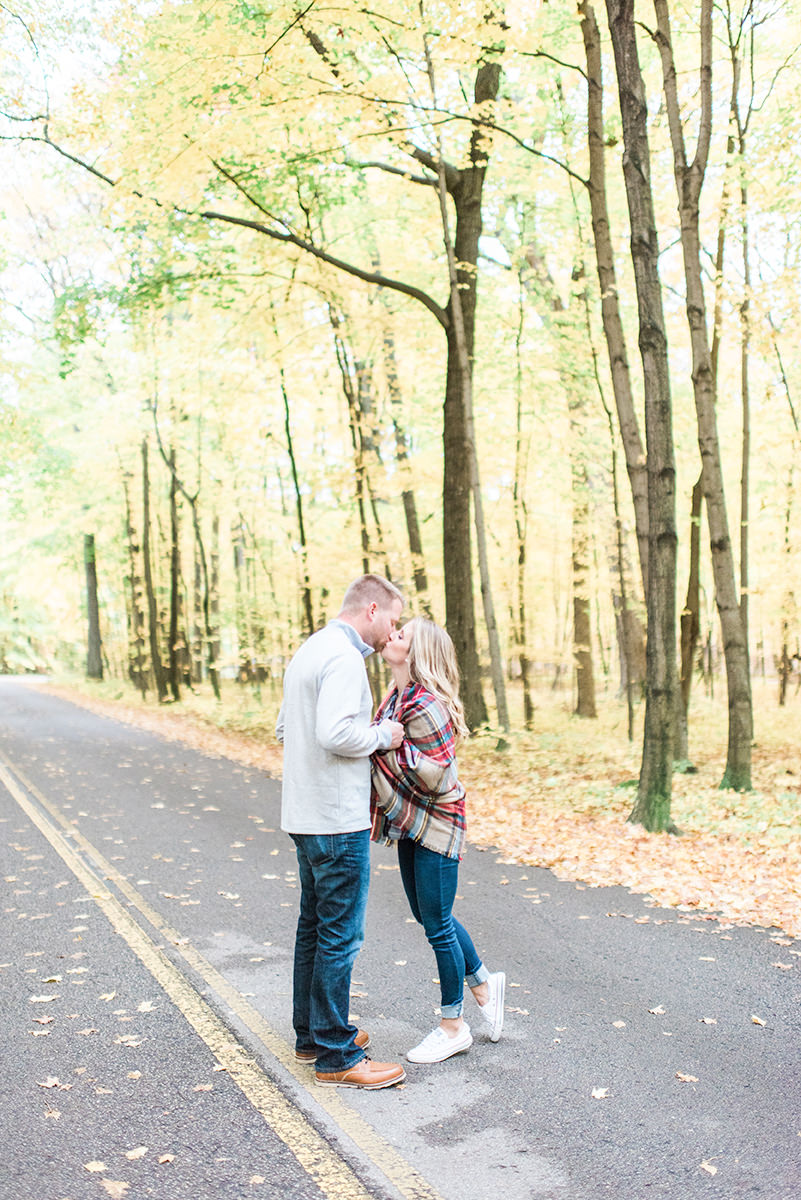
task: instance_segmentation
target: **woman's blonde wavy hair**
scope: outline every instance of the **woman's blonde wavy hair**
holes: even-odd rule
[[[422,685],[442,701],[449,713],[458,739],[466,738],[469,734],[459,693],[459,672],[454,645],[446,630],[434,622],[423,617],[415,617],[404,626],[404,632],[410,631],[412,636],[407,658],[407,663],[411,680]]]

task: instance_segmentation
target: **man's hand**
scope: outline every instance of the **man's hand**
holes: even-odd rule
[[[405,732],[403,724],[395,721],[388,721],[392,736],[389,749],[397,749],[403,740]]]

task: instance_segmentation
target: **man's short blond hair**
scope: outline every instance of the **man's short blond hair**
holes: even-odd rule
[[[360,612],[370,604],[375,603],[383,610],[390,609],[395,602],[404,603],[404,598],[400,590],[390,581],[384,577],[374,574],[366,574],[353,581],[346,591],[342,604],[342,611],[351,613]]]

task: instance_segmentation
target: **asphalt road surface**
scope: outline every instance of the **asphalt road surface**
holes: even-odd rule
[[[799,1200],[801,1196],[801,945],[777,930],[732,928],[706,915],[660,909],[620,888],[589,889],[470,847],[462,865],[458,909],[488,967],[507,971],[506,1028],[499,1044],[489,1043],[476,1017],[471,1051],[435,1066],[408,1066],[406,1085],[373,1093],[316,1087],[312,1069],[295,1064],[290,1016],[291,955],[298,896],[294,847],[279,829],[279,784],[264,774],[89,713],[20,680],[0,681],[0,854],[4,884],[0,992],[3,1026],[0,1200],[163,1199],[367,1200]],[[366,943],[354,971],[352,1011],[371,1034],[374,1059],[396,1061],[436,1023],[436,964],[420,929],[410,920],[391,849],[375,847]],[[477,1013],[468,993],[465,1017]]]

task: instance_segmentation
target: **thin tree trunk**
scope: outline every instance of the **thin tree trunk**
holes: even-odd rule
[[[311,636],[315,629],[314,621],[308,559],[308,547],[305,529],[302,496],[297,469],[291,425],[289,402],[283,366],[279,366],[284,415],[284,427],[288,454],[293,483],[293,491],[298,528],[303,586],[302,591],[302,602],[306,636]]]
[[[638,301],[639,341],[643,367],[648,484],[648,552],[646,678],[646,702],[642,758],[637,799],[629,820],[656,831],[673,829],[670,817],[676,684],[676,567],[675,476],[669,367],[658,265],[658,248],[650,174],[650,155],[647,133],[647,107],[637,48],[633,0],[605,0],[614,51],[625,149],[623,168],[631,228],[631,250]]]
[[[195,541],[193,557],[193,623],[191,657],[192,668],[191,677],[193,682],[201,683],[203,679],[203,639],[202,616],[202,592],[203,588],[202,571],[199,552]]]
[[[476,120],[471,137],[468,166],[457,171],[446,166],[439,133],[436,160],[418,150],[415,155],[436,172],[442,232],[447,257],[450,288],[447,331],[448,359],[444,429],[444,468],[443,497],[444,557],[447,568],[451,551],[468,550],[459,566],[464,577],[461,588],[446,578],[447,623],[458,654],[462,653],[462,690],[466,716],[471,728],[487,721],[475,641],[470,544],[470,499],[472,495],[480,580],[498,724],[506,732],[509,728],[504,676],[491,586],[474,424],[472,381],[476,313],[478,248],[482,227],[482,197],[488,162],[487,132]],[[474,93],[475,106],[490,105],[497,97],[501,71],[499,63],[482,61],[475,76]],[[436,105],[436,85],[427,36],[422,39],[432,99]],[[451,240],[447,198],[450,194],[456,213],[455,237]]]
[[[169,498],[170,508],[170,590],[168,679],[174,702],[180,699],[179,631],[179,594],[180,570],[177,490],[177,480],[175,466],[175,451],[172,447],[169,452],[170,486]]]
[[[215,512],[212,518],[212,532],[209,571],[206,566],[202,543],[197,542],[199,556],[201,560],[201,577],[203,581],[202,610],[204,621],[204,632],[207,639],[208,669],[214,671],[216,679],[221,654],[220,631],[220,563],[219,534],[220,526],[219,515]]]
[[[627,350],[621,317],[608,209],[606,184],[602,62],[600,36],[593,6],[590,0],[581,0],[578,6],[585,49],[588,98],[587,120],[589,159],[588,187],[593,235],[601,299],[601,313],[610,366],[613,390],[633,502],[643,593],[647,594],[648,572],[648,483],[645,451],[635,410]]]
[[[795,655],[790,654],[788,645],[792,624],[797,628],[798,607],[792,581],[791,557],[793,546],[791,536],[793,507],[795,502],[795,464],[801,456],[801,428],[772,320],[769,316],[773,338],[773,344],[794,430],[787,482],[784,527],[784,554],[787,565],[786,574],[787,584],[782,604],[781,635],[781,653],[778,666],[779,682],[779,706],[785,706],[787,688],[792,671],[794,659],[801,666],[797,638]]]
[[[367,518],[367,501],[366,468],[360,425],[360,415],[356,391],[357,384],[354,378],[355,373],[348,350],[341,333],[341,319],[334,311],[333,306],[329,303],[329,317],[334,333],[335,354],[339,368],[343,390],[346,400],[354,468],[354,494],[359,520],[360,539],[362,555],[362,571],[366,574],[370,572],[370,542]]]
[[[103,664],[99,612],[95,540],[94,534],[84,534],[84,558],[86,581],[87,613],[88,632],[87,637],[87,664],[86,669],[87,679],[103,680]]]
[[[700,530],[703,493],[700,477],[693,488],[690,521],[690,562],[686,602],[680,620],[681,671],[680,675],[682,702],[686,714],[689,709],[689,704],[693,670],[700,632]]]
[[[255,676],[248,616],[245,541],[245,533],[241,523],[232,528],[232,542],[234,566],[237,639],[238,645],[238,678],[241,683],[252,682]]]
[[[123,473],[123,487],[125,502],[125,524],[129,563],[129,575],[128,580],[130,613],[128,659],[128,670],[129,678],[141,693],[143,700],[146,699],[148,682],[145,653],[145,633],[146,621],[142,606],[143,590],[138,564],[140,549],[135,536],[129,490],[129,473]]]
[[[200,560],[203,583],[202,609],[203,613],[205,639],[208,650],[208,668],[209,678],[216,700],[221,698],[217,658],[213,648],[214,636],[211,623],[210,604],[210,586],[208,569],[198,510],[198,492],[190,494],[178,476],[174,452],[168,455],[161,441],[157,416],[157,403],[153,401],[151,406],[157,442],[162,459],[170,471],[175,487],[187,501],[190,507],[196,544]]]
[[[572,486],[573,508],[572,533],[573,611],[573,649],[577,689],[576,715],[588,718],[597,718],[592,648],[589,585],[589,508],[587,474],[582,465],[574,461],[572,468],[573,482]]]
[[[147,439],[143,439],[141,448],[142,458],[143,500],[143,555],[145,590],[148,613],[148,631],[151,662],[159,703],[164,702],[167,698],[167,689],[159,645],[159,627],[157,606],[153,582],[150,543],[150,489]]]
[[[390,404],[390,412],[393,428],[395,448],[395,457],[401,480],[401,495],[415,591],[422,612],[428,617],[432,616],[425,559],[418,517],[413,474],[409,459],[409,446],[403,411],[403,399],[400,385],[391,308],[382,288],[378,292],[381,317],[381,333],[384,370]],[[374,271],[380,273],[381,265],[378,248],[373,244],[371,248],[371,258]]]
[[[515,343],[516,375],[515,379],[516,411],[515,457],[513,497],[517,552],[516,593],[513,626],[520,669],[523,700],[524,728],[530,731],[534,725],[534,704],[532,696],[528,652],[526,600],[527,526],[526,482],[530,437],[524,430],[523,417],[523,395],[522,340],[525,311],[523,288],[521,279],[518,309],[519,317]]]
[[[389,311],[385,307],[382,328],[382,344],[385,374],[390,401],[390,407],[395,443],[395,455],[402,481],[402,490],[401,494],[416,595],[423,613],[428,616],[432,616],[428,589],[428,582],[424,552],[417,510],[413,474],[409,460],[409,450],[403,415],[403,405],[398,373],[395,347],[394,332],[389,322]]]
[[[751,786],[751,750],[753,722],[748,650],[736,589],[733,553],[729,534],[716,414],[714,387],[701,268],[699,221],[699,202],[707,164],[712,115],[711,76],[712,31],[712,0],[702,0],[700,19],[701,43],[701,114],[695,159],[688,165],[679,106],[667,0],[654,0],[658,29],[657,39],[662,60],[665,99],[673,149],[685,273],[686,303],[693,362],[692,377],[696,409],[704,495],[706,501],[717,606],[721,624],[726,665],[729,721],[727,759],[721,787],[748,791]]]

